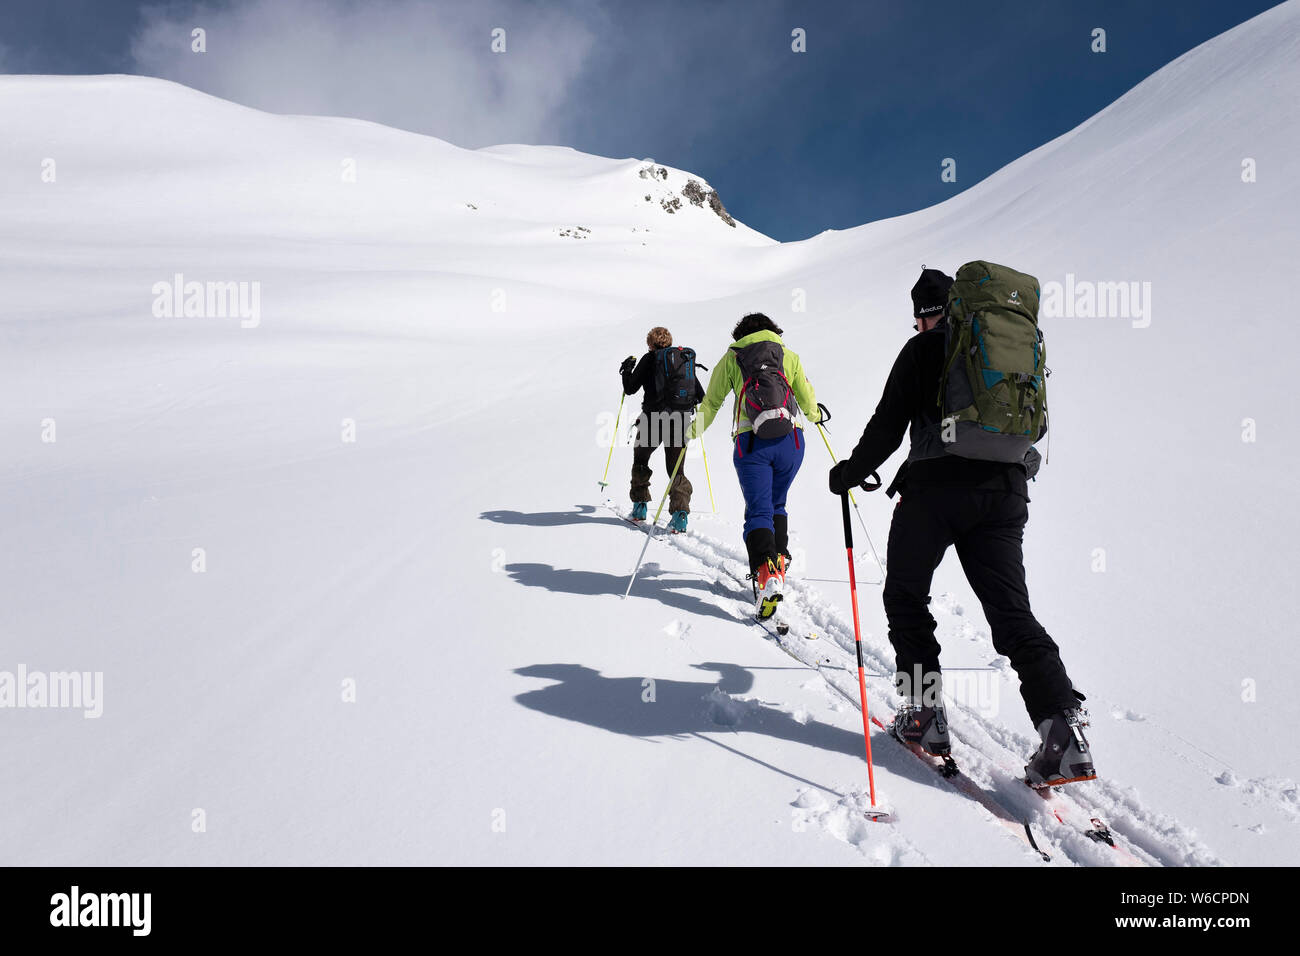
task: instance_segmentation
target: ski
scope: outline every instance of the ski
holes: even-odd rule
[[[1149,865],[1125,847],[1101,818],[1095,813],[1090,814],[1086,824],[1077,819],[1077,813],[1061,795],[1050,789],[1033,791],[1050,804],[1048,808],[1057,823],[1115,851],[1118,866],[1140,867]],[[893,740],[906,748],[934,769],[960,792],[974,800],[989,810],[1008,831],[1014,831],[1016,816],[992,795],[962,773],[952,757],[937,757],[926,753],[917,746],[900,740],[888,731],[888,727],[874,716],[870,720]],[[1039,848],[1033,837],[1030,820],[1024,817],[1020,824],[1023,829],[1021,834],[1032,849],[1047,862],[1052,858]]]
[[[975,782],[963,775],[951,755],[940,757],[928,754],[917,745],[904,741],[893,735],[886,724],[874,715],[869,719],[877,728],[884,730],[887,737],[907,750],[938,773],[953,789],[977,803],[989,813],[995,821],[1026,846],[1043,862],[1051,862],[1052,857],[1038,846],[1032,832],[1031,824],[1028,818],[1019,819]]]
[[[789,634],[790,627],[788,622],[774,618],[764,619],[755,616],[753,619],[754,623],[778,639]]]
[[[1081,833],[1090,840],[1109,847],[1113,850],[1120,866],[1141,867],[1150,865],[1130,850],[1095,811],[1082,811],[1069,799],[1051,789],[1035,790],[1047,805],[1048,810],[1058,822]],[[1086,813],[1086,823],[1078,817]]]
[[[1117,845],[1106,824],[1096,816],[1091,819],[1092,828],[1086,831],[1085,834],[1096,841],[1105,843],[1113,848],[1117,848]]]
[[[755,614],[752,618],[752,622],[770,633],[783,648],[788,650],[780,639],[787,636],[791,629],[788,621],[778,615],[765,619],[759,617]],[[729,578],[741,588],[748,588],[752,595],[753,591],[752,582],[747,579],[743,580],[736,574],[723,568],[714,568],[721,574]],[[795,657],[803,663],[808,663],[800,658]],[[814,639],[810,637],[806,639]]]
[[[1039,848],[1033,836],[1030,823],[1027,818],[1023,823],[1025,834],[1031,848],[1040,855],[1044,862],[1051,862],[1051,856]]]

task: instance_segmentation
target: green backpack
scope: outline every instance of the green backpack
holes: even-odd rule
[[[1045,344],[1038,323],[1040,289],[1036,278],[984,260],[966,263],[958,270],[948,298],[945,372],[940,384],[939,403],[942,413],[940,432],[945,452],[967,458],[1019,463],[1047,430]]]

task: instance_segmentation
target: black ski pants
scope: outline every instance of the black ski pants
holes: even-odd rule
[[[1008,657],[1021,682],[1021,694],[1035,727],[1047,717],[1078,702],[1054,641],[1033,615],[1026,584],[1022,550],[1023,532],[1028,519],[1027,499],[1014,491],[936,485],[904,490],[893,516],[888,542],[887,574],[883,597],[902,693],[910,693],[905,678],[938,673],[941,647],[935,637],[936,623],[928,608],[932,578],[949,546],[954,546],[967,579],[981,604],[992,631],[993,649]]]

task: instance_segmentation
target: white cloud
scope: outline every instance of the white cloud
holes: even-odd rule
[[[274,112],[358,117],[437,136],[468,148],[505,142],[554,142],[559,134],[559,112],[596,39],[583,20],[584,5],[537,4],[499,0],[421,2],[417,0],[237,0],[226,6],[187,2],[145,9],[131,50],[136,72],[169,79],[244,105]],[[206,53],[191,52],[191,31],[198,26],[206,30]],[[492,29],[506,30],[506,53],[491,52]]]

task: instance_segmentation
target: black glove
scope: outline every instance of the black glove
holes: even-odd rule
[[[828,408],[824,404],[819,402],[817,406],[820,412],[821,416],[817,424],[823,424],[823,425],[831,420],[831,414]]]
[[[849,461],[840,461],[832,467],[829,473],[829,487],[832,495],[841,496],[849,492],[855,483],[850,481],[847,474],[849,466]]]
[[[626,375],[633,371],[636,364],[636,360],[634,356],[628,356],[621,365],[619,370],[622,375]]]

